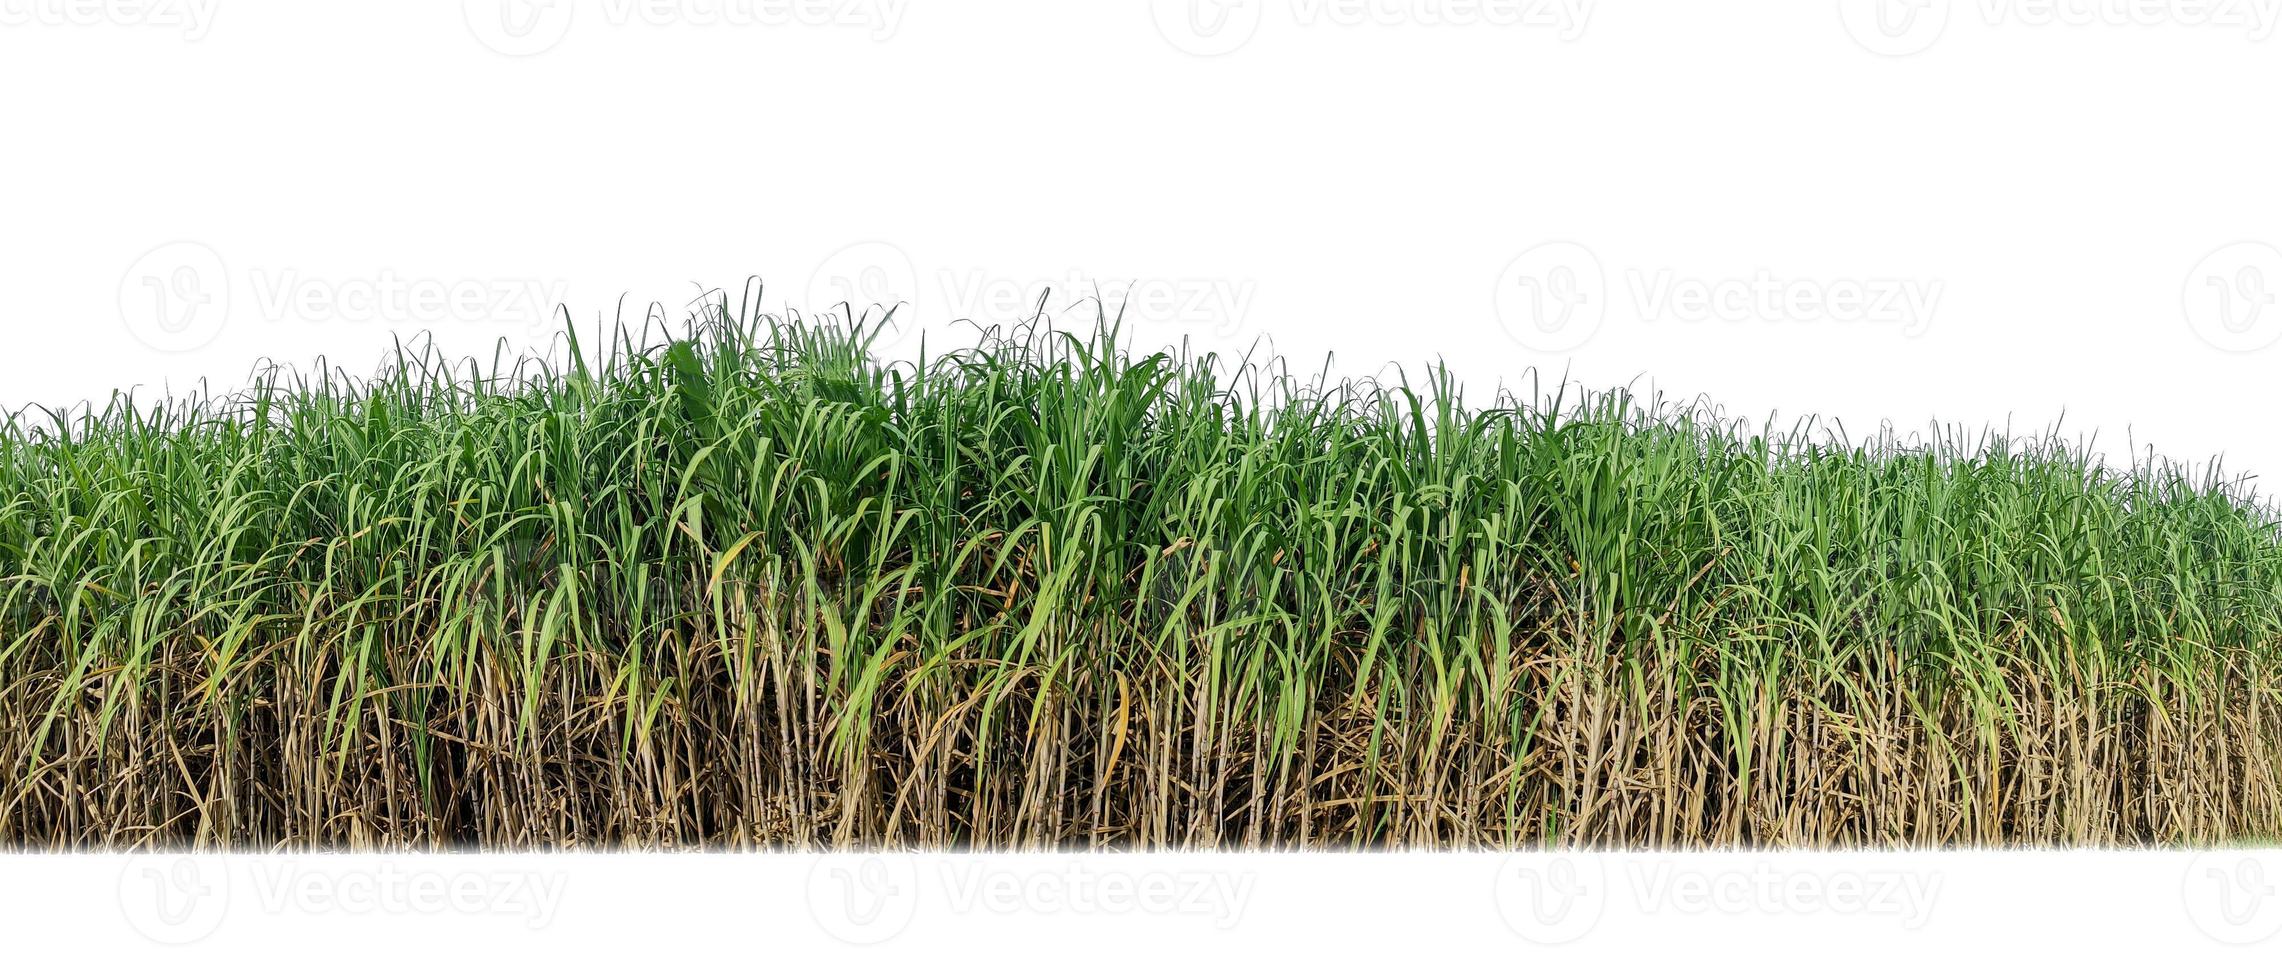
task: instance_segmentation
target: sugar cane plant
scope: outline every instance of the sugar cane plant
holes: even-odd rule
[[[977,345],[888,364],[870,350],[881,314],[767,315],[751,293],[710,295],[674,330],[565,334],[554,355],[466,361],[408,344],[375,374],[268,369],[234,392],[18,412],[0,432],[0,836],[9,847],[894,847],[1269,848],[1627,846],[1851,847],[2212,842],[2282,834],[2282,548],[2271,512],[2240,483],[2150,457],[2111,467],[2076,443],[1944,429],[1922,438],[1736,424],[1711,408],[1554,386],[1467,397],[1446,371],[1363,382],[1290,371],[1282,361],[1130,350],[1112,309],[1065,333],[1043,318],[989,332]]]

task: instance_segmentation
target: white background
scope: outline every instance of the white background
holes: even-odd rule
[[[237,383],[261,359],[370,368],[397,334],[425,330],[456,351],[544,343],[561,302],[582,322],[761,276],[771,307],[904,300],[908,323],[944,343],[954,319],[1012,320],[1051,285],[1056,310],[1099,290],[1133,298],[1138,341],[1237,350],[1264,339],[1296,362],[1363,374],[1444,357],[1478,390],[1544,375],[1712,398],[1742,416],[1819,414],[1861,434],[1886,421],[2061,430],[2253,473],[2282,468],[2270,383],[2282,361],[2282,241],[2280,0],[1804,0],[1772,4],[1519,0],[972,2],[889,0],[323,4],[229,0],[0,0],[0,406],[66,405],[119,389]],[[1445,959],[1519,971],[1632,957],[1693,970],[1910,971],[1941,960],[2119,970],[2282,949],[2221,947],[2195,929],[2186,856],[1911,857],[1949,876],[1937,915],[1914,931],[1748,908],[1611,910],[1577,943],[1537,947],[1501,925],[1488,898],[1498,859],[1297,859],[1265,870],[1239,930],[1220,932],[1054,910],[930,918],[863,955],[959,972],[1070,968],[1139,973],[1262,965],[1416,969]],[[706,858],[584,863],[544,939],[444,914],[360,918],[333,902],[232,902],[228,928],[195,945],[218,970],[307,949],[331,970],[466,965],[480,943],[504,960],[568,968],[694,964],[713,954],[765,972],[848,962],[798,909],[805,861]],[[156,957],[113,885],[144,880],[89,859],[13,859],[0,924],[82,955]],[[345,924],[377,921],[419,945],[377,945]],[[1229,873],[1259,858],[1188,858],[1184,868]],[[2281,857],[2234,887],[2282,883]]]
[[[15,856],[1,861],[0,919],[11,975],[147,975],[250,976],[292,963],[332,976],[399,978],[417,972],[543,976],[1485,976],[1891,977],[1962,976],[2270,976],[2282,938],[2282,857],[2253,854],[2088,853],[1565,855],[939,855],[256,857]]]

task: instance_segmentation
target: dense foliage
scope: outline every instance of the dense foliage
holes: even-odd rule
[[[1278,363],[1122,350],[1112,323],[1072,336],[1032,322],[918,363],[879,364],[862,324],[814,326],[753,313],[758,298],[715,297],[672,339],[616,334],[606,350],[488,365],[406,350],[375,379],[271,371],[236,394],[16,418],[0,437],[0,840],[30,846],[1348,846],[2114,844],[2272,836],[2282,824],[2281,550],[2270,515],[2234,486],[2152,460],[2113,470],[2064,442],[1944,433],[1922,442],[1737,426],[1711,410],[1560,390],[1466,402],[1445,373],[1386,384],[1299,378]]]

